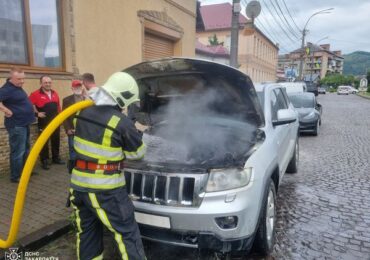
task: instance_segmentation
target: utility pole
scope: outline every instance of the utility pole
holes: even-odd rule
[[[230,66],[237,68],[238,68],[238,48],[239,28],[239,14],[241,10],[240,1],[241,0],[233,0],[232,11],[232,20],[230,49]]]
[[[302,51],[301,53],[299,69],[299,79],[302,80],[303,80],[303,76],[302,78],[303,72],[303,63],[305,51],[304,46],[305,38],[307,31],[307,26],[312,17],[313,17],[320,14],[327,14],[335,8],[328,8],[314,13],[309,17],[302,31],[302,35],[301,50]]]
[[[304,28],[302,32],[302,36],[301,49],[301,54],[299,68],[299,80],[303,80],[302,76],[303,74],[303,64],[305,53],[304,45],[305,43],[306,29]]]

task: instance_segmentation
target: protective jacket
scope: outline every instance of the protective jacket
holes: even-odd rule
[[[77,114],[74,120],[75,132],[74,141],[74,145],[77,161],[82,161],[89,162],[102,166],[94,170],[83,167],[79,168],[78,164],[73,170],[71,178],[71,188],[78,191],[92,192],[105,190],[109,190],[125,186],[125,178],[120,169],[106,167],[104,166],[115,165],[126,159],[131,160],[141,159],[145,153],[145,146],[142,141],[141,135],[136,129],[133,122],[124,115],[117,106],[93,106],[84,110]]]

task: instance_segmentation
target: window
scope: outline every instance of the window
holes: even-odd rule
[[[286,100],[283,93],[281,89],[274,89],[271,93],[271,98],[270,96],[271,102],[271,109],[272,121],[277,120],[277,116],[278,110],[283,109],[287,109],[288,107]]]
[[[0,50],[0,63],[5,64],[14,64],[42,68],[61,69],[63,64],[62,60],[61,49],[60,21],[59,20],[60,15],[59,0],[0,0]]]

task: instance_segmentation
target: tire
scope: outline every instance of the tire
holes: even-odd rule
[[[314,130],[313,133],[314,136],[318,136],[320,131],[320,121],[318,120],[317,122]]]
[[[290,161],[286,171],[288,173],[297,173],[298,169],[299,161],[299,148],[298,135],[297,138],[295,146],[293,155]]]
[[[268,185],[264,195],[263,205],[261,209],[262,211],[260,217],[259,224],[257,232],[255,236],[254,245],[254,251],[262,256],[266,256],[270,254],[273,248],[275,239],[276,219],[276,191],[275,186],[272,180],[273,179],[269,179]]]

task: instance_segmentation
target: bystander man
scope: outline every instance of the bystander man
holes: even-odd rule
[[[34,112],[30,101],[26,93],[23,88],[25,77],[24,71],[19,68],[11,68],[10,75],[5,84],[0,89],[0,109],[4,114],[4,124],[9,135],[10,157],[10,181],[14,183],[19,182],[24,164],[28,156],[30,145],[30,126],[35,120]]]
[[[86,96],[90,96],[91,94],[95,93],[98,88],[97,87],[95,81],[94,75],[90,73],[84,73],[82,76],[82,82],[84,87],[86,88],[87,92],[88,93],[85,93]]]
[[[58,114],[61,110],[60,105],[60,100],[58,95],[56,91],[52,89],[52,80],[48,75],[44,75],[40,77],[40,88],[32,93],[31,92],[30,99],[34,107],[34,109],[38,119],[38,126],[40,134],[46,127]],[[60,128],[58,127],[51,136],[52,163],[57,164],[66,164],[60,158],[59,152],[60,146]],[[49,139],[41,150],[40,158],[42,165],[42,169],[49,170],[49,165],[48,163],[49,159]]]
[[[75,164],[76,157],[76,153],[73,146],[73,139],[75,131],[74,124],[73,126],[73,121],[74,115],[72,115],[72,116],[66,119],[63,124],[67,135],[68,136],[69,154],[69,160],[67,164],[67,167],[70,174]],[[79,80],[73,80],[71,85],[72,85],[71,89],[72,89],[73,94],[64,98],[62,104],[62,108],[63,110],[76,103],[85,100],[86,98],[83,94],[83,89],[82,82]]]

